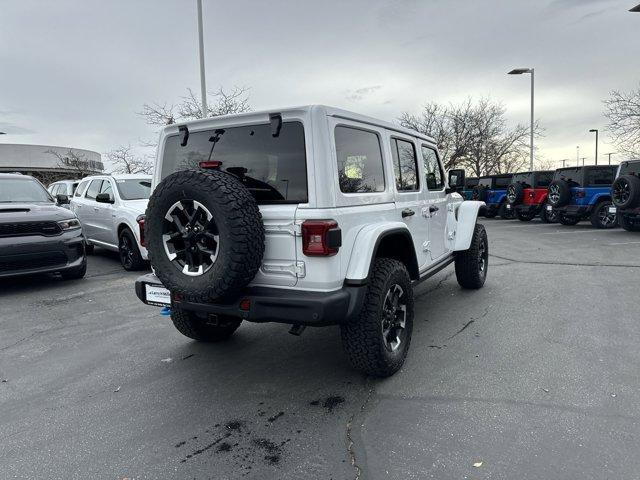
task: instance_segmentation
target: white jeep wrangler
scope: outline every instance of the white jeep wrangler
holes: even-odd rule
[[[183,335],[201,341],[218,341],[230,337],[242,321],[291,323],[291,332],[299,335],[306,326],[339,325],[347,356],[355,368],[375,376],[390,376],[402,366],[410,344],[414,314],[413,286],[454,262],[458,283],[464,288],[478,289],[485,283],[488,264],[488,242],[484,226],[475,223],[483,202],[463,201],[455,189],[464,186],[464,170],[451,170],[447,181],[433,139],[386,122],[326,106],[309,106],[218,117],[167,126],[161,133],[152,194],[146,212],[145,235],[148,254],[155,274],[142,275],[136,282],[136,295],[147,304],[170,307],[173,323]]]

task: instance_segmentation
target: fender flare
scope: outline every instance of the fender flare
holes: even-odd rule
[[[594,206],[598,204],[603,198],[606,199],[610,200],[612,199],[611,192],[603,192],[594,195],[592,202],[590,202],[590,205]]]
[[[368,280],[372,264],[381,242],[385,237],[396,234],[405,235],[413,247],[413,242],[410,231],[405,223],[401,222],[385,222],[387,223],[368,225],[362,228],[357,234],[353,245],[352,252],[346,272],[345,281],[350,284],[364,284]],[[413,253],[415,258],[415,249]]]
[[[464,251],[469,249],[470,247],[476,224],[479,210],[485,207],[485,203],[480,201],[463,201],[459,206],[457,210],[457,225],[454,244],[453,247],[453,251]]]

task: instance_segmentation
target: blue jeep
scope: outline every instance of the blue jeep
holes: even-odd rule
[[[479,178],[478,184],[473,190],[472,199],[486,202],[486,207],[484,210],[484,216],[491,219],[497,215],[504,219],[511,219],[515,217],[515,213],[506,208],[506,198],[507,188],[511,183],[513,174],[500,174],[496,175],[483,176]]]
[[[594,227],[601,228],[614,228],[617,224],[615,210],[609,208],[612,204],[611,188],[617,167],[613,166],[586,166],[582,167],[572,167],[555,170],[553,181],[549,185],[546,209],[552,209],[557,215],[558,221],[564,225],[574,225],[583,220],[589,219]]]

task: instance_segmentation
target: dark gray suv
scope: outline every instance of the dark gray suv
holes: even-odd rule
[[[58,205],[68,203],[68,197],[60,194],[55,200],[37,180],[29,176],[17,174],[0,174],[0,278],[10,276],[40,273],[59,273],[65,279],[83,278],[86,272],[85,242],[80,223],[74,213]]]

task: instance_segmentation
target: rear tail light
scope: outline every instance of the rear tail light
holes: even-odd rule
[[[203,161],[199,162],[199,167],[203,169],[215,169],[219,168],[222,164],[222,161],[217,161],[213,160],[215,161]]]
[[[332,220],[305,220],[301,226],[303,246],[303,253],[307,256],[333,256],[337,253],[341,244],[341,231],[336,221]]]
[[[138,224],[139,228],[139,242],[141,246],[146,247],[145,230],[145,215],[139,215],[136,220]]]

